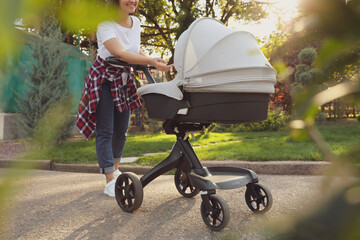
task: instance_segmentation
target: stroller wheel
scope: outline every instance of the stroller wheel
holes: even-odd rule
[[[115,186],[115,194],[116,200],[121,209],[126,212],[132,212],[139,208],[141,206],[143,199],[143,187],[141,182],[137,176],[133,173],[127,172],[129,173],[124,173],[120,175],[117,179]]]
[[[248,184],[247,187],[245,194],[245,199],[247,204],[251,211],[255,213],[264,213],[270,210],[271,206],[272,208],[273,201],[271,193],[268,188],[260,184],[256,183],[254,184]]]
[[[177,169],[175,173],[174,182],[175,180],[175,185],[177,189],[180,194],[187,198],[191,198],[196,195],[197,195],[200,191],[201,190],[191,185],[189,177],[187,173],[180,169]]]
[[[201,214],[204,222],[210,229],[214,231],[218,231],[226,227],[229,221],[230,217],[229,208],[225,200],[221,197],[217,195],[214,194],[209,196],[208,204],[206,201],[208,200],[203,200],[201,204]]]

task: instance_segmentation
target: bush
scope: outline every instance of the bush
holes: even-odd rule
[[[300,74],[307,72],[311,69],[310,68],[308,65],[304,64],[299,64],[295,66],[295,81],[300,82],[299,77]]]
[[[17,111],[23,114],[23,118],[19,119],[21,124],[29,135],[33,138],[37,130],[45,126],[38,126],[42,122],[46,122],[45,117],[52,109],[57,107],[63,101],[70,105],[62,109],[63,111],[58,113],[58,119],[61,119],[65,123],[58,126],[63,127],[58,129],[59,133],[50,135],[55,137],[54,141],[60,141],[64,137],[71,135],[71,128],[73,124],[70,117],[71,102],[66,100],[72,99],[68,86],[67,79],[68,78],[67,67],[70,63],[67,62],[68,52],[64,50],[62,43],[63,37],[60,26],[54,14],[50,12],[42,16],[40,23],[34,26],[37,31],[38,38],[31,42],[32,48],[28,49],[29,60],[24,63],[19,63],[22,68],[23,72],[27,75],[27,79],[23,83],[23,91],[26,95],[24,98],[20,93],[16,92],[17,99]],[[47,122],[51,126],[52,122]]]
[[[305,64],[299,64],[295,66],[295,68],[296,72],[297,72],[301,73],[306,72],[310,70],[310,66],[309,66]]]
[[[143,122],[143,127],[145,132],[148,133],[158,133],[162,131],[162,122],[150,119],[147,120],[149,121]]]
[[[315,80],[319,79],[322,75],[322,71],[317,68],[311,68],[313,69],[309,70],[309,74],[311,75],[313,80]]]
[[[312,75],[308,72],[304,72],[298,75],[298,80],[302,85],[306,86],[311,84],[312,79]]]
[[[277,112],[270,112],[267,119],[261,122],[248,123],[236,124],[225,125],[223,124],[218,124],[217,128],[214,130],[217,132],[248,132],[252,131],[256,132],[265,131],[277,131],[287,126],[287,124],[288,120],[289,122],[290,116]]]
[[[297,82],[295,82],[291,84],[291,90],[290,94],[293,96],[297,94],[297,93],[301,93],[305,89],[303,85]]]
[[[317,56],[316,49],[312,48],[304,48],[306,49],[302,49],[298,56],[298,60],[302,63],[304,64],[311,65],[315,60]]]
[[[300,52],[298,56],[298,60],[300,61],[300,64],[296,65],[295,68],[295,81],[304,85],[310,85],[313,81],[318,79],[321,77],[322,73],[319,69],[315,68],[311,68],[311,66],[315,60],[317,56],[316,51],[314,48],[305,48]]]
[[[327,119],[327,114],[325,112],[321,112],[316,118],[316,122],[321,123],[325,122]]]
[[[360,124],[360,114],[359,116],[358,114],[357,119],[359,122]]]
[[[290,118],[290,116],[276,112],[270,112],[267,119],[261,122],[240,124],[240,130],[244,131],[277,131],[287,126],[287,122]]]

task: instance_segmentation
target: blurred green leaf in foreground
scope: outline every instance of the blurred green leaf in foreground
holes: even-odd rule
[[[75,31],[82,30],[92,32],[96,32],[97,25],[101,22],[107,20],[113,19],[118,15],[116,8],[111,8],[110,5],[106,5],[105,1],[89,0],[81,0],[77,1],[64,1],[64,3],[60,9],[59,16],[61,21],[66,29]]]
[[[89,0],[68,1],[50,0],[17,0],[11,1],[5,0],[0,2],[0,29],[1,33],[0,38],[0,86],[8,81],[3,73],[6,69],[6,60],[10,57],[15,59],[23,41],[21,31],[30,31],[36,34],[35,26],[37,26],[43,14],[49,11],[54,12],[58,16],[65,31],[69,30],[74,31],[95,31],[98,24],[102,21],[115,18],[117,11],[106,6],[105,1]],[[59,135],[62,131],[65,123],[64,119],[69,111],[71,105],[68,99],[63,99],[54,104],[54,107],[48,110],[40,120],[34,131],[33,137],[30,141],[31,145],[29,148],[30,151],[50,146]],[[3,175],[0,180],[0,232],[4,233],[9,226],[4,226],[1,220],[7,218],[12,210],[9,206],[14,193],[18,193],[21,189],[21,186],[15,184],[19,178],[26,177],[27,169],[35,167],[26,162],[20,162],[9,169],[5,170]],[[21,26],[18,26],[21,30],[15,28],[16,23]]]
[[[346,156],[338,157],[333,154],[315,126],[315,119],[321,105],[338,98],[342,98],[346,101],[359,106],[360,92],[360,76],[356,74],[346,78],[340,83],[334,83],[333,79],[335,75],[344,73],[349,65],[359,66],[360,60],[360,0],[302,0],[299,5],[303,12],[303,31],[298,32],[295,36],[300,41],[320,41],[321,45],[317,60],[315,64],[323,73],[313,84],[295,97],[295,113],[290,126],[293,130],[293,135],[301,138],[306,134],[313,140],[325,156],[325,160],[333,163],[323,183],[323,187],[319,191],[326,197],[318,208],[306,216],[295,220],[285,219],[289,223],[272,227],[277,230],[274,239],[346,239],[351,240],[360,239],[360,178],[359,166],[352,164],[359,158],[360,138]],[[319,83],[330,83],[326,89]],[[338,184],[339,188],[335,192],[333,188],[334,184]]]

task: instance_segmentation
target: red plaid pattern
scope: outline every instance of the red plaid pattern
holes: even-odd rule
[[[101,58],[98,56],[90,70],[90,72],[87,78],[78,109],[76,125],[80,132],[81,132],[88,140],[96,128],[96,108],[101,96],[101,85],[111,77],[114,78],[111,84],[111,90],[114,103],[119,112],[126,110],[133,110],[141,106],[140,100],[136,93],[136,84],[134,75],[129,67],[120,68],[111,66]],[[123,79],[124,76],[128,79]]]

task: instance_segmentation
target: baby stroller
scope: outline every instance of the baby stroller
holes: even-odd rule
[[[169,156],[139,179],[134,173],[123,173],[117,178],[115,190],[116,199],[121,209],[127,212],[131,212],[139,208],[143,200],[143,188],[157,177],[171,170],[176,169],[174,180],[177,189],[182,196],[190,198],[200,193],[202,199],[201,208],[201,215],[205,224],[212,230],[220,230],[228,224],[230,216],[229,209],[225,200],[216,194],[216,189],[231,189],[246,186],[245,200],[250,210],[256,213],[266,212],[272,207],[272,195],[266,187],[258,183],[258,176],[252,170],[232,167],[203,167],[192,147],[188,140],[189,133],[205,130],[211,123],[225,123],[225,124],[260,121],[267,119],[269,93],[273,92],[276,79],[276,73],[262,53],[257,44],[255,37],[247,32],[233,30],[226,27],[216,20],[209,18],[202,18],[192,23],[190,27],[180,37],[176,46],[174,62],[177,73],[176,78],[169,82],[155,83],[149,71],[150,66],[133,65],[122,62],[115,58],[107,58],[108,63],[117,66],[129,66],[144,72],[149,82],[155,84],[149,84],[138,89],[138,95],[144,99],[149,117],[163,122],[163,128],[166,134],[175,134],[177,139]]]

